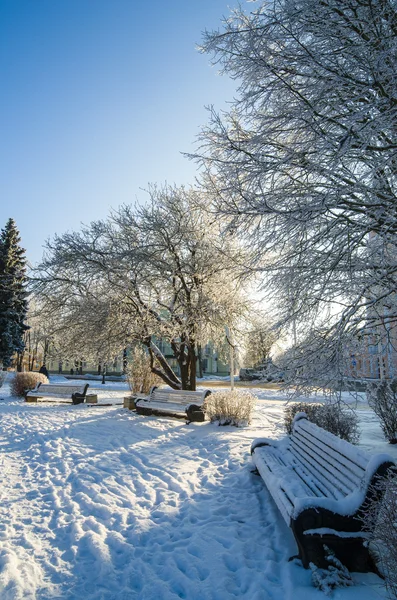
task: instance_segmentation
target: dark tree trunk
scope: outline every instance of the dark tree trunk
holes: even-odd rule
[[[101,375],[102,370],[102,366],[101,363],[98,363],[97,374],[100,375]]]
[[[200,343],[197,347],[197,354],[199,370],[199,377],[202,378],[203,376],[203,371],[202,352],[202,348]]]

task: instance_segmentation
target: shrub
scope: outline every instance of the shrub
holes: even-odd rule
[[[34,389],[39,382],[44,383],[48,383],[48,378],[44,375],[40,373],[36,372],[23,372],[21,373],[17,372],[11,383],[10,389],[13,396],[23,397],[27,391]]]
[[[397,480],[396,473],[390,473],[390,477],[377,484],[372,502],[368,505],[364,519],[365,528],[370,532],[370,539],[369,548],[381,573],[385,577],[385,582],[390,598],[397,598]]]
[[[3,384],[6,376],[6,372],[1,370],[0,371],[0,386],[1,388]]]
[[[292,423],[295,415],[299,412],[305,412],[311,422],[312,422],[333,434],[351,443],[358,443],[359,439],[358,418],[355,412],[350,408],[341,406],[339,403],[320,403],[294,402],[286,406],[284,413],[284,424],[288,433],[292,434]]]
[[[149,356],[142,347],[138,346],[132,351],[131,361],[128,365],[126,374],[128,383],[131,391],[134,394],[148,394],[152,386],[157,385],[161,382],[159,377],[152,373],[151,369]]]
[[[367,384],[367,399],[368,403],[380,420],[382,430],[386,439],[392,444],[397,443],[397,378],[393,378],[390,382],[384,380]]]
[[[222,391],[211,394],[206,401],[206,413],[210,418],[211,422],[218,422],[219,425],[232,425],[237,427],[246,425],[250,423],[253,409],[257,398],[252,394],[246,391],[235,391]]]

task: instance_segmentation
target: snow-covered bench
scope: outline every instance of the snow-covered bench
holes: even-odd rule
[[[212,392],[206,389],[195,391],[177,390],[165,388],[159,388],[155,386],[150,391],[149,396],[145,398],[138,398],[135,402],[136,410],[138,414],[147,415],[157,415],[184,416],[190,421],[204,421],[205,417],[204,404],[205,400]]]
[[[375,569],[366,545],[366,537],[360,517],[367,501],[380,491],[376,491],[376,482],[385,476],[390,468],[396,469],[393,459],[387,453],[372,456],[310,422],[304,413],[298,413],[294,418],[292,435],[278,441],[267,439],[257,439],[252,442],[251,451],[254,463],[288,526],[292,528],[298,546],[299,556],[306,569],[311,562],[322,568],[327,566],[324,554],[324,544],[332,549],[336,555],[350,570],[363,572]]]
[[[89,384],[72,384],[60,385],[38,383],[35,389],[27,392],[24,399],[28,402],[37,402],[37,400],[45,398],[69,400],[74,404],[79,404],[84,402]]]

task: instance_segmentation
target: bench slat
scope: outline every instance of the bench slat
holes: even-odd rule
[[[346,494],[359,486],[361,479],[358,479],[354,482],[350,476],[350,472],[339,463],[334,462],[331,456],[327,460],[327,456],[318,449],[312,447],[303,436],[296,434],[291,441],[291,446],[299,457],[302,448],[305,455],[302,460],[306,461],[306,454],[312,458],[312,462],[313,468],[317,468],[319,472],[325,476],[326,478],[333,477],[340,482],[342,492]]]
[[[267,482],[268,488],[286,523],[289,525],[292,512],[293,512],[293,505],[287,496],[281,491],[277,475],[270,468],[266,459],[265,453],[260,452],[261,448],[255,451],[255,464],[262,478]]]
[[[335,469],[347,480],[355,487],[360,484],[361,479],[364,475],[365,471],[347,459],[346,459],[329,447],[322,444],[320,440],[311,436],[303,429],[295,430],[294,438],[301,440],[304,445],[311,449],[312,452],[317,456],[319,461],[325,461],[325,464],[328,465],[328,469],[331,467]]]
[[[342,456],[346,457],[352,463],[365,471],[370,458],[369,454],[358,448],[346,441],[341,439],[309,422],[307,419],[302,419],[296,423],[295,427],[302,428],[310,435],[318,439],[320,439],[323,444],[337,452]]]
[[[351,490],[338,480],[333,474],[326,470],[321,468],[310,453],[305,451],[304,447],[299,444],[298,440],[294,440],[294,444],[291,446],[291,450],[298,462],[316,479],[322,484],[327,491],[328,492],[323,495],[330,498],[340,499],[349,494]]]
[[[150,408],[154,410],[165,411],[171,411],[186,414],[185,405],[181,405],[177,403],[166,402],[139,400],[134,403],[138,406]]]

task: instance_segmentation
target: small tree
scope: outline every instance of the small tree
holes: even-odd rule
[[[369,406],[374,410],[375,414],[379,417],[382,430],[386,439],[392,444],[397,444],[397,377],[390,381],[382,380],[378,382],[372,382],[367,384],[367,398]]]
[[[26,268],[25,250],[20,246],[20,236],[14,220],[10,218],[0,235],[0,360],[5,368],[10,365],[14,354],[23,350],[24,346],[24,333],[27,329],[25,322],[27,311]]]
[[[150,359],[147,351],[142,347],[136,346],[131,353],[129,362],[127,364],[127,380],[133,394],[148,394],[152,386],[158,385],[161,380],[152,371],[150,363]]]

